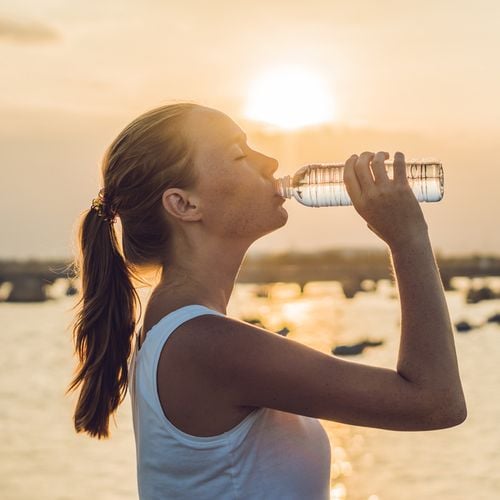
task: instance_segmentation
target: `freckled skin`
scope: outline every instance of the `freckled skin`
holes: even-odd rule
[[[278,168],[276,160],[252,149],[246,144],[243,138],[237,143],[227,144],[228,140],[242,133],[241,129],[228,117],[222,113],[214,110],[196,110],[188,119],[186,125],[193,140],[195,163],[199,176],[196,191],[200,198],[204,224],[209,232],[222,238],[241,238],[254,240],[284,225],[288,217],[280,199],[275,197],[272,174]],[[246,158],[238,160],[244,154]]]

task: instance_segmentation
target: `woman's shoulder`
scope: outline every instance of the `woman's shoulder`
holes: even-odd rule
[[[201,301],[194,300],[188,297],[184,298],[183,297],[171,298],[166,299],[160,296],[153,296],[149,300],[146,307],[141,331],[139,335],[140,341],[140,345],[142,345],[146,337],[153,327],[156,325],[166,317],[178,310],[192,306],[194,308],[201,306],[205,307],[217,313],[219,313],[209,305],[205,304]]]

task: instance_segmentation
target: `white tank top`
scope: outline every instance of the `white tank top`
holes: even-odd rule
[[[150,331],[139,350],[137,339],[129,364],[129,386],[131,399],[136,450],[138,491],[141,500],[183,499],[307,500],[327,500],[330,496],[330,445],[325,431],[317,419],[267,408],[256,409],[229,431],[209,437],[199,437],[188,434],[177,428],[166,418],[159,399],[156,380],[158,362],[163,346],[175,329],[189,319],[206,314],[225,315],[201,305],[188,305],[165,315]]]

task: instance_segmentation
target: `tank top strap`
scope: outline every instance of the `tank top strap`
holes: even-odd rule
[[[195,304],[180,307],[166,315],[148,331],[145,339],[138,352],[138,356],[144,356],[147,351],[147,356],[151,361],[151,367],[156,374],[156,366],[163,346],[175,329],[187,321],[196,317],[204,315],[214,315],[225,316],[225,315],[206,306]]]

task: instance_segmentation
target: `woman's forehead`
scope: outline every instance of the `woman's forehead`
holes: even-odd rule
[[[223,113],[216,110],[206,109],[194,111],[188,119],[187,127],[189,136],[194,143],[197,149],[223,149],[227,147],[239,137],[244,135],[243,131],[233,120]]]

